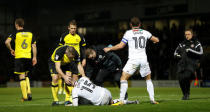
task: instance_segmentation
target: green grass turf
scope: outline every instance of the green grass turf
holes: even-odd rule
[[[21,97],[20,88],[0,88],[0,112],[210,112],[210,88],[192,88],[191,91],[191,95],[190,99],[191,100],[185,101],[180,100],[182,96],[179,88],[155,88],[155,99],[161,103],[157,105],[153,105],[149,103],[149,100],[146,88],[129,88],[128,90],[129,96],[129,100],[134,100],[138,99],[140,102],[140,104],[127,105],[119,106],[90,106],[68,107],[63,106],[65,105],[56,106],[52,107],[51,105],[52,101],[51,90],[50,88],[32,88],[33,97],[33,101],[21,102],[20,99]],[[111,92],[113,96],[114,99],[119,97],[119,89],[117,88],[108,88]],[[59,95],[61,101],[64,100],[64,95]]]

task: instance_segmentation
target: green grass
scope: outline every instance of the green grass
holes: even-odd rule
[[[88,106],[70,107],[66,107],[63,105],[52,107],[51,105],[52,101],[51,90],[50,88],[32,88],[33,96],[33,101],[23,102],[19,101],[21,97],[20,88],[0,88],[0,112],[210,112],[210,88],[192,88],[191,91],[191,95],[190,100],[186,101],[184,101],[180,100],[182,96],[179,88],[155,88],[155,99],[161,103],[158,105],[153,105],[149,103],[149,100],[146,88],[129,88],[128,90],[129,96],[129,100],[134,100],[138,99],[140,102],[140,104],[131,105],[115,106]],[[108,88],[111,92],[113,96],[114,99],[119,97],[119,89],[117,88]],[[64,95],[59,95],[60,99],[62,100],[64,99]]]

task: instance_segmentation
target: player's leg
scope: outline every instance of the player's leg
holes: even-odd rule
[[[26,77],[27,92],[29,102],[31,99],[32,101],[32,94],[30,85],[30,81],[28,75]]]
[[[151,78],[151,74],[148,74],[145,78],[147,87],[147,91],[149,95],[151,103],[153,104],[157,104],[159,103],[155,101],[154,96],[154,88]]]
[[[72,101],[72,92],[73,86],[71,85],[65,84],[65,94],[66,92],[65,97],[65,105],[67,105],[71,103]],[[69,71],[65,71],[67,72],[65,73],[71,76],[72,76],[73,80],[75,77],[75,75],[71,75],[73,74]]]
[[[25,72],[24,63],[25,65],[24,60],[25,59],[15,59],[15,72],[14,73],[19,75],[20,85],[21,90],[22,94],[22,101],[27,101],[28,97],[27,99],[27,90],[26,79],[25,74],[26,76]]]
[[[128,83],[127,81],[134,73],[138,68],[139,64],[138,60],[134,59],[129,59],[126,64],[124,68],[123,69],[122,75],[120,79],[120,101],[123,101],[125,99],[125,95],[127,91],[128,87]]]
[[[108,75],[111,75],[109,71],[105,69],[100,69],[95,79],[95,84],[98,86],[103,86],[104,80]]]
[[[27,94],[27,88],[25,76],[25,73],[23,73],[19,75],[20,85],[22,93],[23,98],[22,101],[26,101],[28,99]]]
[[[120,79],[120,101],[124,101],[125,97],[128,87],[128,81],[127,81],[131,76],[131,74],[129,74],[123,71],[122,74],[121,78]]]
[[[59,104],[58,93],[58,74],[52,74],[51,73],[52,81],[51,85],[52,83],[51,88],[53,97],[53,101],[52,105],[55,106],[53,105],[58,105]]]
[[[32,63],[30,59],[25,59],[25,67],[26,73],[25,71],[26,75],[25,74],[26,80],[27,90],[28,100],[31,101],[32,99],[32,94],[30,84],[30,80],[28,76],[29,75],[29,71],[31,73],[30,71],[32,71]]]
[[[61,76],[59,76],[58,79],[58,94],[62,94],[63,90],[62,85],[62,81],[63,83]]]
[[[49,61],[48,65],[49,63],[49,68],[51,75],[52,80],[51,84],[51,88],[53,99],[52,106],[59,105],[58,92],[58,77],[59,77],[55,67],[55,63],[51,61]]]
[[[121,84],[120,83],[120,79],[122,75],[122,71],[120,70],[118,71],[114,72],[116,73],[110,74],[113,75],[114,79],[114,80],[117,84],[117,85],[120,89]],[[124,101],[125,100],[129,99],[128,98],[128,93],[126,92]]]

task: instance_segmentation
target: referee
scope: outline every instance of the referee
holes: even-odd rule
[[[198,66],[199,61],[200,57],[203,53],[203,49],[200,42],[193,36],[193,32],[191,29],[187,29],[186,31],[185,29],[185,40],[179,44],[174,53],[175,58],[177,58],[179,59],[178,64],[177,73],[179,77],[179,81],[180,87],[182,91],[183,95],[182,100],[189,100],[190,90],[190,81],[191,79],[194,75]]]

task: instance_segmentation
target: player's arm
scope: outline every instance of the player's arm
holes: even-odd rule
[[[113,53],[112,54],[112,58],[111,58],[114,63],[116,64],[117,68],[117,69],[121,69],[122,67],[122,62],[118,55],[117,55]]]
[[[125,47],[126,46],[126,42],[125,44],[122,40],[120,43],[112,47],[108,47],[104,48],[104,51],[107,52],[121,49]]]
[[[33,66],[37,64],[37,50],[36,43],[35,43],[33,44],[32,45],[32,50],[33,54],[32,63]]]
[[[60,38],[59,42],[59,46],[64,45],[65,44],[64,39],[67,34],[65,33],[63,33]]]
[[[82,34],[77,34],[79,35],[81,39],[80,46],[80,53],[82,61],[82,66],[84,67],[86,64],[86,57],[85,52],[86,48],[86,44],[84,36],[80,35]]]
[[[64,79],[67,84],[71,84],[70,81],[70,76],[69,75],[65,75],[61,69],[61,63],[62,62],[59,61],[55,62],[55,64],[56,70],[60,76]]]
[[[153,36],[149,39],[154,43],[158,43],[159,41],[158,37]]]
[[[85,73],[83,68],[81,64],[82,63],[78,63],[78,65],[77,65],[79,73],[84,77],[85,77]]]
[[[183,45],[179,44],[174,53],[174,57],[177,58],[181,58],[180,50],[182,46]]]
[[[7,38],[7,40],[5,42],[6,46],[10,51],[13,56],[15,56],[15,51],[12,49],[11,44],[12,39],[11,38]]]
[[[187,51],[186,52],[192,53],[196,55],[202,55],[203,53],[203,49],[200,43],[197,43],[195,47],[195,50],[190,48],[185,50]]]

